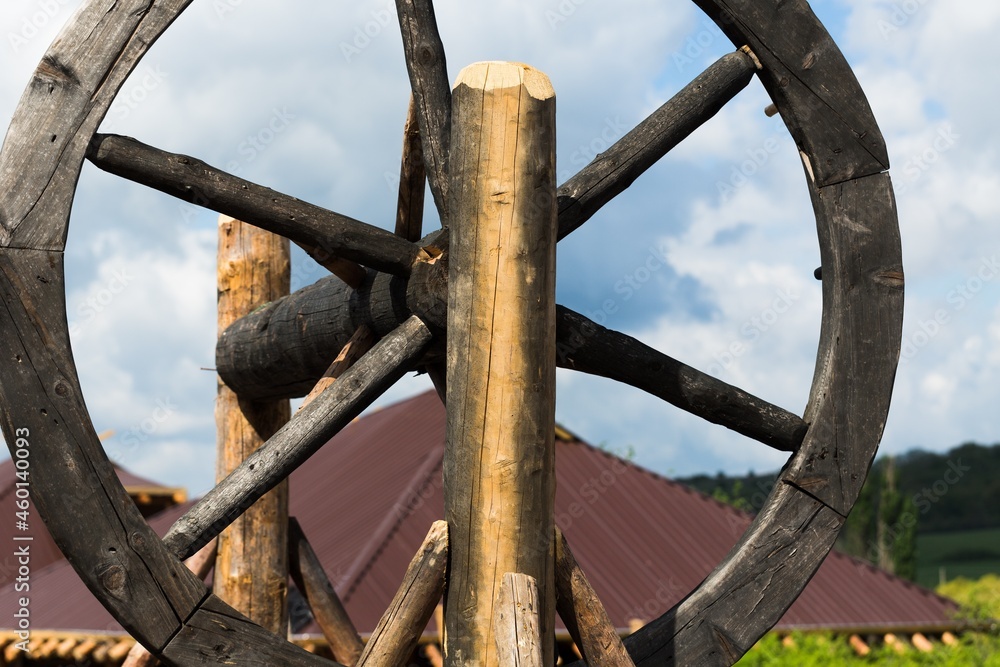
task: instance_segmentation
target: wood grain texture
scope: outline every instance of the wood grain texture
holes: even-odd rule
[[[635,180],[674,147],[715,115],[723,106],[748,85],[757,66],[745,52],[737,51],[721,58],[652,114],[605,151],[596,156],[590,164],[557,189],[560,240],[581,226],[609,201],[629,187]]]
[[[188,4],[190,0],[91,0],[82,5],[46,52],[21,98],[8,130],[0,156],[0,189],[5,195],[0,201],[0,246],[61,250],[65,245],[70,210],[87,145],[118,91],[141,57]]]
[[[422,228],[426,180],[426,169],[423,163],[423,143],[421,138],[414,99],[412,94],[404,127],[404,133],[397,204],[397,212],[395,234],[411,242],[418,242],[422,235]]]
[[[42,518],[52,537],[86,585],[131,635],[154,652],[161,649],[207,594],[204,586],[182,563],[165,550],[119,482],[90,421],[71,354],[66,316],[63,256],[60,252],[5,248],[0,251],[0,358],[3,362],[0,378],[0,425],[13,458],[19,461],[18,450],[28,450],[27,480],[38,516],[29,517],[29,531]]]
[[[808,156],[816,183],[820,187],[860,177],[881,173],[889,168],[888,154],[881,134],[864,93],[848,63],[805,0],[694,0],[711,17],[738,47],[748,45],[764,67],[759,75],[797,145]]]
[[[446,515],[452,535],[452,562],[446,604],[446,665],[497,665],[496,649],[492,634],[493,608],[504,572],[520,572],[535,577],[539,586],[541,637],[546,663],[552,660],[554,604],[553,571],[555,304],[554,94],[546,76],[524,65],[492,62],[469,66],[460,73],[453,95],[450,211],[461,223],[452,230],[449,269],[447,384],[448,434],[444,465]]]
[[[127,137],[112,135],[96,135],[87,154],[88,159],[101,169],[189,202],[235,218],[287,238],[310,249],[318,257],[338,257],[393,274],[408,275],[420,249],[415,245],[387,231],[256,184],[212,167],[193,157],[168,153]]]
[[[358,662],[358,667],[393,667],[406,664],[417,647],[419,640],[444,592],[446,583],[446,570],[449,557],[449,534],[447,522],[435,521],[408,567],[398,591],[370,637]]]
[[[811,191],[817,216],[823,271],[824,310],[813,386],[804,417],[812,425],[799,453],[782,472],[781,479],[795,485],[845,516],[854,505],[876,453],[888,411],[901,341],[904,288],[900,238],[889,174],[880,174]]]
[[[450,79],[448,75],[444,48],[438,30],[432,0],[395,0],[403,43],[404,55],[411,86],[421,140],[423,162],[434,200],[443,224],[448,225],[449,153],[451,115],[452,111]]]
[[[590,667],[633,667],[633,663],[620,637],[605,608],[577,562],[561,530],[556,527],[555,544],[555,587],[557,599],[557,610],[568,631]]]
[[[337,664],[308,652],[292,643],[266,631],[212,595],[185,624],[182,630],[171,641],[162,653],[162,660],[168,665],[195,667],[207,665],[238,665],[242,667],[274,667],[278,665],[292,667],[332,667]]]
[[[264,495],[220,534],[213,585],[214,594],[269,631],[281,634],[287,629],[287,596],[288,562],[287,529],[289,491],[286,479]],[[290,245],[288,240],[226,216],[221,216],[218,223],[218,330],[223,331],[235,321],[268,302],[289,295],[291,274]],[[253,402],[243,400],[219,378],[216,399],[217,455],[216,480],[221,481],[241,464],[291,418],[289,400]]]
[[[569,309],[559,306],[557,310],[557,360],[559,366],[612,379],[639,388],[707,421],[721,425],[782,451],[794,452],[799,448],[808,426],[802,418],[729,384],[686,365],[624,334],[608,329]]]
[[[494,636],[499,666],[504,667],[541,667],[545,665],[541,643],[539,614],[540,610],[537,581],[532,577],[518,573],[505,573],[502,578],[497,601],[494,612]]]
[[[291,518],[289,522],[289,548],[290,572],[295,585],[308,604],[315,620],[328,642],[335,660],[346,665],[355,665],[363,650],[364,646],[355,627],[327,575],[318,557],[306,538],[297,520]]]
[[[325,391],[301,411],[229,475],[212,489],[175,523],[164,539],[165,546],[180,558],[186,557],[205,544],[245,511],[264,494],[273,488],[359,414],[407,371],[419,359],[430,343],[433,335],[415,315],[384,339]]]
[[[379,338],[390,333],[415,312],[435,332],[443,332],[446,322],[447,298],[447,264],[437,257],[423,257],[418,259],[408,280],[370,270],[362,287],[354,291],[335,277],[326,277],[286,298],[276,300],[235,323],[220,334],[216,350],[216,368],[223,380],[245,398],[255,400],[305,396],[329,367],[331,351],[341,350],[359,327],[366,326]],[[439,231],[427,236],[421,243],[433,248],[444,234]]]

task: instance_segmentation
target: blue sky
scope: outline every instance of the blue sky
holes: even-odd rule
[[[803,410],[812,378],[821,309],[819,284],[811,277],[819,256],[812,214],[797,153],[780,120],[762,113],[770,100],[757,82],[558,248],[558,302],[587,314],[604,314],[607,324],[797,413]],[[1000,246],[995,104],[1000,73],[988,46],[1000,23],[1000,6],[979,2],[837,0],[813,2],[862,82],[888,143],[898,197],[907,283],[904,355],[881,451],[900,452],[917,446],[940,451],[966,440],[996,441],[1000,423],[994,396],[1000,381],[1000,312],[992,261]],[[408,89],[391,1],[343,3],[199,0],[170,28],[128,81],[102,127],[175,152],[191,154],[257,182],[386,228],[393,221],[396,177]],[[86,167],[80,182],[67,252],[69,318],[84,391],[97,429],[117,432],[106,444],[111,457],[141,474],[203,492],[214,478],[213,373],[200,369],[214,365],[216,216]],[[690,2],[580,0],[531,3],[502,0],[490,3],[438,2],[438,14],[452,77],[468,62],[497,59],[524,61],[549,74],[557,93],[559,172],[570,175],[732,47]],[[766,448],[613,382],[560,372],[556,418],[581,437],[616,450],[635,449],[637,462],[671,475],[774,469],[785,459]],[[35,64],[78,4],[73,0],[7,0],[0,11],[0,117],[5,127]],[[296,253],[293,283],[305,286],[326,273]],[[425,389],[426,380],[409,377],[388,393],[382,403]],[[745,160],[767,154],[750,176],[739,178]],[[789,307],[771,322],[776,298]],[[661,268],[642,271],[652,253]],[[744,353],[725,354],[735,341]]]

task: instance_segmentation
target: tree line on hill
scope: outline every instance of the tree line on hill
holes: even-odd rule
[[[841,550],[912,580],[916,574],[916,534],[923,533],[1000,527],[1000,443],[989,446],[969,442],[942,454],[917,450],[894,456],[882,456],[876,460],[838,541]],[[702,475],[676,480],[753,514],[762,507],[777,478],[777,473],[758,475],[751,471],[747,476]]]

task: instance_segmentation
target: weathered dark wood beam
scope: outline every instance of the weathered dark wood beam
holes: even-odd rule
[[[147,186],[196,205],[211,209],[285,237],[308,248],[319,258],[338,257],[396,275],[408,275],[420,252],[420,247],[387,231],[256,184],[220,170],[192,157],[165,152],[128,137],[98,134],[93,137],[86,157],[100,169]]]
[[[423,160],[435,203],[443,224],[447,220],[448,164],[451,118],[451,84],[448,76],[445,52],[437,26],[432,0],[395,0],[400,25],[406,64],[411,84],[423,151]]]
[[[397,203],[397,212],[395,234],[411,242],[416,242],[422,237],[423,211],[425,198],[426,168],[423,162],[423,145],[416,113],[416,105],[412,94],[405,123]]]
[[[582,315],[564,307],[557,306],[557,359],[559,366],[615,380],[643,390],[710,422],[722,425],[781,451],[796,451],[809,427],[800,417],[674,359],[629,336],[603,327]]]
[[[327,368],[328,351],[346,344],[356,324],[368,324],[382,337],[413,312],[427,319],[434,317],[439,324],[445,307],[447,283],[439,265],[427,265],[407,282],[373,272],[364,290],[356,292],[330,276],[238,321],[220,336],[216,352],[217,371],[226,383],[250,399],[306,395]],[[798,416],[668,356],[624,334],[610,330],[565,307],[557,306],[557,366],[609,378],[642,389],[684,410],[783,451],[796,451],[809,426]],[[417,294],[430,307],[415,307]]]
[[[742,51],[736,51],[721,58],[652,114],[558,189],[559,239],[563,238],[581,226],[609,201],[619,194],[669,151],[711,118],[738,93],[748,85],[757,67],[752,57]]]
[[[289,519],[288,544],[291,576],[296,586],[308,604],[313,616],[328,642],[335,660],[345,665],[355,665],[364,648],[364,644],[327,575],[318,557],[308,541],[297,520],[293,517]]]
[[[431,331],[417,316],[412,316],[382,340],[367,354],[291,420],[229,475],[212,489],[172,526],[163,542],[178,558],[186,558],[214,537],[264,494],[279,483],[356,417],[419,360],[434,336]]]

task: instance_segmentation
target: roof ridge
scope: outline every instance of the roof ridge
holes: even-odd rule
[[[417,504],[416,500],[432,481],[432,474],[442,466],[445,446],[439,444],[429,451],[423,463],[405,487],[391,510],[374,531],[370,540],[366,543],[350,566],[342,581],[347,588],[341,595],[345,605],[360,584],[361,580],[368,571]]]

